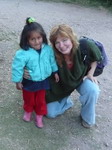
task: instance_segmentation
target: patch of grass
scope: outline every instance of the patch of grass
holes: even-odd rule
[[[112,1],[110,0],[41,0],[41,1],[47,1],[58,2],[70,3],[75,4],[79,4],[85,6],[96,7],[100,7],[101,6],[111,11],[112,11]],[[38,0],[35,1],[40,1]]]

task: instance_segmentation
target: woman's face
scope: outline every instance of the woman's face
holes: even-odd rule
[[[59,36],[58,36],[56,40],[55,45],[56,49],[64,55],[67,54],[67,55],[70,54],[72,49],[73,45],[70,39],[65,37]]]

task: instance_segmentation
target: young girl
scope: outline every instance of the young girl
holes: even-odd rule
[[[12,65],[12,81],[16,83],[16,87],[18,90],[22,90],[23,94],[24,106],[23,104],[24,111],[23,120],[28,122],[30,121],[32,112],[35,111],[36,115],[36,126],[42,128],[43,124],[42,120],[43,116],[47,114],[47,110],[45,98],[46,89],[50,89],[49,81],[48,77],[53,73],[56,81],[57,83],[59,81],[59,77],[57,73],[58,69],[56,63],[54,55],[52,48],[48,45],[48,43],[45,32],[43,28],[39,23],[35,22],[34,18],[30,17],[26,19],[26,24],[21,34],[20,45],[21,49],[18,50],[15,55]],[[24,68],[25,68],[29,71],[30,75],[30,79],[24,79],[23,76]]]

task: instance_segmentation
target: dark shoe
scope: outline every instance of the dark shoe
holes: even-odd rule
[[[81,114],[80,117],[82,126],[89,129],[93,127],[95,125],[91,125],[87,123],[87,122],[83,120]]]
[[[82,119],[82,123],[81,121],[83,127],[88,128],[88,129],[93,127],[95,125],[91,125],[86,122],[83,120]]]

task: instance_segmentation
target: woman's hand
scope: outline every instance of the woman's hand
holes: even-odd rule
[[[55,73],[54,75],[56,83],[57,82],[59,82],[59,77],[58,73]]]
[[[24,69],[24,72],[23,77],[26,79],[30,79],[30,75],[28,70],[26,69]]]
[[[16,87],[18,90],[22,90],[23,86],[21,82],[17,82],[19,83],[16,83]]]
[[[97,85],[98,83],[97,78],[93,76],[95,70],[97,65],[97,61],[91,63],[91,68],[88,72],[87,75],[82,79],[85,80],[87,78],[91,80],[91,81],[96,83]]]
[[[90,74],[88,74],[82,79],[84,80],[88,78],[89,79],[93,82],[96,82],[94,83],[98,84],[97,78]]]

